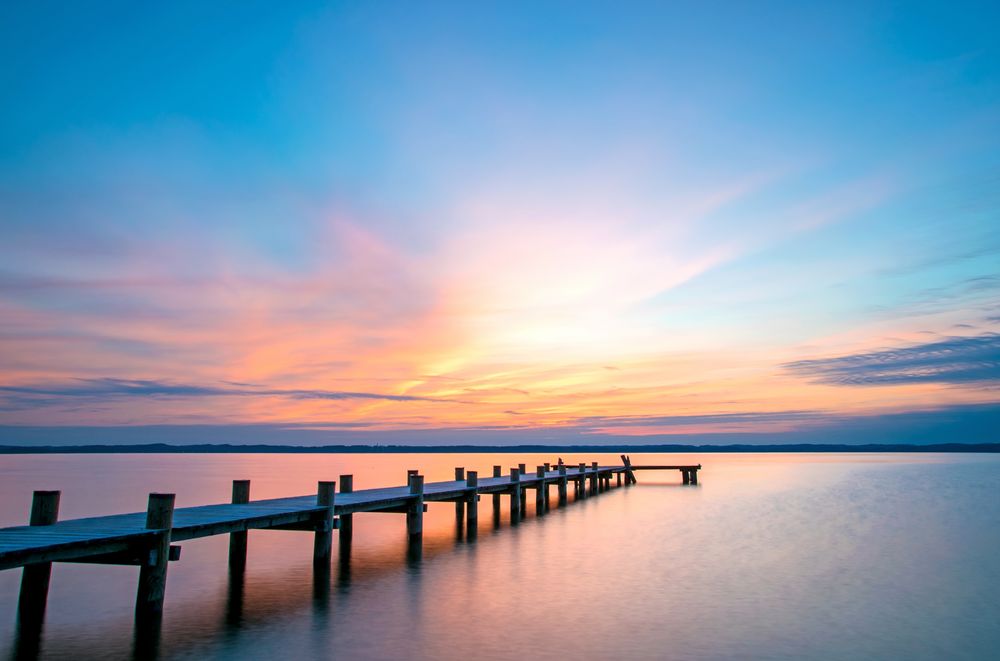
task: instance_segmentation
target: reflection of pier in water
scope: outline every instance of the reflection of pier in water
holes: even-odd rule
[[[416,470],[409,471],[407,486],[354,491],[352,475],[341,475],[339,495],[334,482],[320,482],[316,496],[250,501],[250,481],[234,480],[231,504],[173,509],[174,494],[150,494],[148,512],[62,521],[57,521],[60,492],[35,492],[29,526],[0,529],[0,570],[24,566],[18,609],[17,656],[32,657],[38,650],[52,561],[139,566],[140,570],[135,612],[136,626],[135,651],[137,655],[155,654],[164,597],[167,564],[180,558],[180,547],[170,543],[223,534],[230,534],[229,560],[230,576],[224,620],[233,628],[248,619],[244,591],[248,530],[296,530],[314,533],[312,608],[323,611],[330,598],[333,530],[340,528],[336,586],[346,585],[350,580],[354,513],[398,513],[406,515],[406,561],[412,563],[424,557],[423,516],[427,502],[453,502],[455,507],[455,540],[475,541],[478,530],[478,505],[481,494],[493,495],[493,530],[501,526],[501,497],[507,497],[510,525],[518,525],[528,510],[527,491],[534,491],[534,514],[543,515],[550,507],[550,488],[555,485],[560,506],[568,502],[570,486],[575,500],[593,497],[616,486],[635,484],[635,470],[680,470],[684,484],[697,484],[698,466],[633,466],[625,455],[621,466],[547,464],[538,466],[532,475],[522,463],[503,476],[501,466],[494,466],[493,477],[479,479],[477,472],[456,468],[454,481],[427,483]],[[450,544],[432,543],[428,551],[445,550]],[[275,608],[268,608],[261,618],[279,617]]]

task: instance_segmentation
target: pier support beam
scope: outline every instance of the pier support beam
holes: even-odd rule
[[[523,492],[520,485],[520,471],[518,467],[511,468],[510,478],[512,483],[510,490],[510,519],[512,525],[517,525],[520,521],[521,517]]]
[[[51,572],[51,562],[42,562],[23,566],[18,605],[18,628],[19,650],[26,651],[33,649],[37,650],[46,608]],[[29,518],[29,526],[42,526],[54,524],[58,518],[60,491],[34,491]]]
[[[244,530],[230,533],[229,560],[229,567],[236,569],[244,569],[246,561],[248,542],[248,532]],[[234,504],[247,504],[250,500],[250,480],[233,480],[232,487],[232,497],[231,502]]]
[[[353,537],[353,514],[344,514],[340,516],[339,525],[338,544],[342,552],[346,547],[349,548]],[[339,489],[341,494],[353,492],[353,474],[339,475]]]
[[[536,517],[538,515],[544,514],[545,508],[545,483],[544,479],[545,475],[545,471],[544,466],[540,465],[536,467],[536,476],[540,480],[536,483],[535,496]]]
[[[558,489],[559,506],[566,505],[568,495],[567,493],[568,481],[565,464],[560,463],[558,469],[559,474]]]
[[[414,475],[410,477],[409,486],[410,493],[413,497],[407,507],[406,518],[408,545],[408,556],[412,559],[419,558],[422,552],[423,517],[424,505],[423,499],[424,487],[424,475]]]
[[[151,493],[148,498],[146,529],[157,531],[140,568],[135,614],[137,622],[145,622],[158,619],[162,614],[165,590],[175,498],[175,494]]]
[[[466,499],[467,527],[467,535],[470,539],[476,536],[478,529],[478,503],[479,497],[477,492],[478,484],[478,471],[468,471],[466,477],[466,485],[470,490]]]
[[[690,482],[693,485],[698,485],[698,469],[692,469],[690,472],[691,475]]]
[[[582,462],[579,465],[579,470],[580,472],[578,480],[578,498],[583,499],[587,498],[586,487],[586,464]]]
[[[619,471],[619,473],[616,473],[616,486],[621,488],[622,484],[622,475]]]
[[[682,481],[684,485],[690,485],[690,472],[686,469],[681,469],[682,477]]]
[[[331,559],[336,483],[332,481],[319,481],[317,489],[317,505],[326,508],[321,519],[317,524],[314,539],[314,551],[313,555],[314,565],[321,565],[328,568]]]
[[[464,522],[465,516],[465,503],[462,499],[455,502],[455,511],[456,523],[460,524]],[[465,467],[455,467],[455,481],[465,481]]]
[[[492,497],[493,509],[493,525],[494,529],[499,528],[502,515],[502,499],[500,493],[493,493]],[[498,465],[494,465],[492,474],[494,478],[498,478],[502,477],[502,467]]]
[[[422,520],[424,509],[423,497],[424,489],[424,476],[420,475],[415,475],[410,478],[409,485],[409,491],[413,498],[407,506],[407,531],[410,541],[421,538],[423,530]]]
[[[590,483],[591,495],[597,495],[599,492],[599,474],[598,467],[599,465],[597,461],[593,461],[591,466],[593,473],[590,477]]]

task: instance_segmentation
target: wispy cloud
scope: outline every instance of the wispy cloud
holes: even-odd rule
[[[304,389],[275,389],[255,387],[224,387],[183,384],[151,380],[108,378],[80,378],[66,381],[46,384],[14,386],[0,386],[0,392],[35,400],[44,399],[59,401],[69,398],[187,398],[210,397],[287,397],[295,399],[315,399],[338,400],[365,399],[401,402],[412,401],[457,403],[455,400],[409,395],[366,392]]]
[[[796,361],[784,364],[784,368],[817,382],[834,385],[882,385],[916,383],[936,383],[959,384],[1000,381],[1000,335],[992,333],[973,337],[958,337],[902,348],[820,359]]]

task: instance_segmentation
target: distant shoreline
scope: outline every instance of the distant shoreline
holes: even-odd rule
[[[180,453],[200,454],[211,453],[354,454],[479,453],[539,453],[543,452],[590,453],[789,453],[1000,453],[1000,443],[986,443],[966,444],[958,443],[921,445],[903,444],[878,444],[856,445],[835,444],[711,445],[526,445],[500,446],[470,445],[407,446],[403,445],[341,445],[307,446],[208,444],[182,445],[153,443],[151,444],[114,445],[26,446],[0,445],[0,454],[113,454]]]

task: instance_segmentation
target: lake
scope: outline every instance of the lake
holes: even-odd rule
[[[399,514],[357,514],[349,558],[335,555],[329,580],[313,580],[311,534],[291,531],[251,531],[246,573],[229,576],[227,536],[184,542],[182,558],[170,565],[159,656],[166,659],[328,658],[357,659],[539,658],[716,659],[989,659],[1000,651],[1000,454],[633,454],[633,464],[702,463],[699,486],[681,486],[679,472],[640,472],[639,485],[558,507],[538,518],[529,494],[527,518],[518,526],[509,526],[506,498],[498,521],[489,496],[481,498],[478,536],[470,542],[456,527],[453,503],[431,503],[425,518],[423,559],[407,561],[404,517]],[[314,493],[316,481],[353,473],[355,489],[405,483],[407,468],[419,468],[428,481],[453,479],[455,465],[489,475],[493,465],[540,464],[555,456],[504,454],[130,454],[126,455],[0,455],[0,526],[25,524],[33,489],[61,489],[60,519],[145,509],[148,491],[175,492],[178,507],[229,501],[232,479],[251,479],[253,499]],[[133,615],[137,570],[131,567],[55,564],[40,651],[43,658],[129,658],[134,654]],[[0,651],[16,654],[16,605],[21,570],[0,571]],[[564,455],[568,462],[620,463],[615,455]]]

